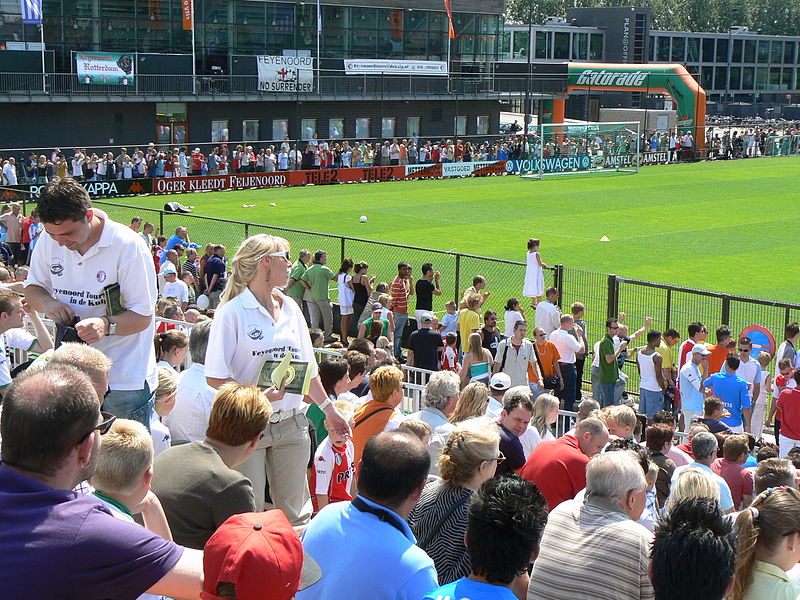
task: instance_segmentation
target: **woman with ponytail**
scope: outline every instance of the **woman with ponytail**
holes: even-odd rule
[[[739,513],[736,523],[738,538],[734,589],[728,600],[795,600],[797,594],[790,582],[787,573],[800,559],[800,493],[791,487],[769,488],[757,496],[750,507]]]
[[[237,467],[252,482],[257,510],[264,508],[266,486],[268,481],[273,506],[282,510],[293,525],[306,525],[310,519],[312,509],[306,475],[311,446],[304,406],[305,399],[309,398],[324,412],[329,428],[346,435],[350,433],[349,426],[329,400],[320,380],[308,329],[299,306],[288,299],[279,288],[286,285],[291,267],[289,245],[285,239],[264,234],[248,237],[242,244],[231,262],[232,272],[228,278],[211,328],[205,364],[205,374],[209,385],[218,389],[230,380],[245,385],[257,385],[264,361],[281,361],[288,352],[293,359],[307,363],[312,379],[308,395],[285,392],[285,385],[268,387],[265,392],[274,409],[262,438],[250,459]]]
[[[484,416],[460,422],[450,433],[443,447],[439,462],[440,479],[426,485],[417,504],[411,511],[408,521],[420,547],[431,557],[434,562],[440,584],[445,584],[469,575],[471,570],[469,553],[465,545],[465,537],[469,500],[483,483],[494,476],[498,462],[505,459],[499,451],[499,429],[497,424]]]
[[[188,347],[189,341],[188,337],[184,332],[177,329],[160,332],[155,334],[154,339],[155,354],[158,367],[166,367],[177,370],[183,363],[188,352]]]

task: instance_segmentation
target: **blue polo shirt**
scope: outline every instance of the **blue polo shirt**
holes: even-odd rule
[[[720,420],[732,428],[738,427],[742,425],[742,408],[751,408],[751,403],[745,380],[734,374],[724,373],[716,373],[704,380],[703,385],[707,388],[711,388],[713,395],[719,397],[723,402],[726,409],[730,412],[731,416]]]
[[[315,584],[295,594],[298,600],[419,600],[439,584],[432,559],[416,545],[415,537],[405,520],[395,512],[358,495],[369,507],[385,511],[399,529],[372,513],[360,511],[349,502],[337,502],[324,507],[304,531],[302,537],[304,549],[321,567],[323,578]]]
[[[489,584],[472,580],[465,577],[456,581],[441,587],[428,593],[422,600],[516,600],[514,593],[507,587]]]

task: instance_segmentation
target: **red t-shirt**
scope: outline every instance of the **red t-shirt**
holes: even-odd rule
[[[741,506],[744,495],[753,496],[754,482],[753,474],[750,470],[745,468],[740,464],[732,462],[724,458],[718,458],[712,463],[711,468],[714,472],[725,480],[729,487],[733,498],[734,508],[738,510]]]
[[[557,506],[564,501],[574,498],[577,493],[586,487],[586,466],[591,459],[581,451],[577,439],[571,435],[566,435],[556,440],[541,442],[536,446],[519,473],[521,477],[537,485],[540,491],[547,501],[549,510],[553,510]]]
[[[391,311],[398,313],[408,313],[408,293],[404,279],[397,276],[391,285]]]
[[[800,440],[800,389],[796,388],[792,389],[788,388],[782,391],[778,396],[777,405],[781,425],[780,432],[782,436],[794,440]]]
[[[202,170],[202,161],[205,156],[201,153],[192,153],[191,157],[192,163],[192,170]]]
[[[684,452],[692,458],[694,459],[694,457],[690,443],[686,442],[681,444],[677,446],[678,449]]]

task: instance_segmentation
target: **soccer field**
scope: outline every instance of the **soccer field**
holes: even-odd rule
[[[800,224],[798,213],[800,158],[779,158],[645,167],[638,175],[620,174],[551,177],[539,182],[513,176],[335,185],[145,197],[120,201],[142,207],[161,208],[166,201],[175,200],[195,207],[195,214],[508,259],[524,261],[527,238],[540,237],[542,259],[549,265],[560,263],[578,269],[773,300],[798,301],[794,276],[794,233]],[[338,253],[329,262],[334,271],[338,265]],[[359,223],[360,214],[368,216],[368,223]],[[401,250],[391,260],[403,260]],[[380,278],[390,277],[391,273],[378,272]],[[371,257],[353,256],[356,261]]]

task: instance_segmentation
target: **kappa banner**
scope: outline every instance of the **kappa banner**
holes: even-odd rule
[[[444,76],[448,75],[447,61],[400,60],[368,59],[360,60],[347,58],[344,62],[345,73],[349,75],[374,74],[398,74]]]
[[[481,161],[477,162],[435,163],[433,164],[405,165],[405,178],[438,177],[446,177],[467,176],[485,174],[504,174],[506,171],[506,161]]]
[[[298,56],[257,56],[258,79],[259,77],[258,91],[271,92],[312,92],[314,79],[314,57]]]
[[[94,181],[80,182],[92,198],[99,198],[128,195],[147,194],[153,193],[153,179],[129,179],[105,181]],[[23,184],[4,189],[0,197],[4,201],[19,201],[37,199],[46,184]]]
[[[88,53],[76,52],[76,71],[79,83],[85,84],[130,85],[134,84],[134,62],[132,54],[127,54],[107,52],[94,52]]]

